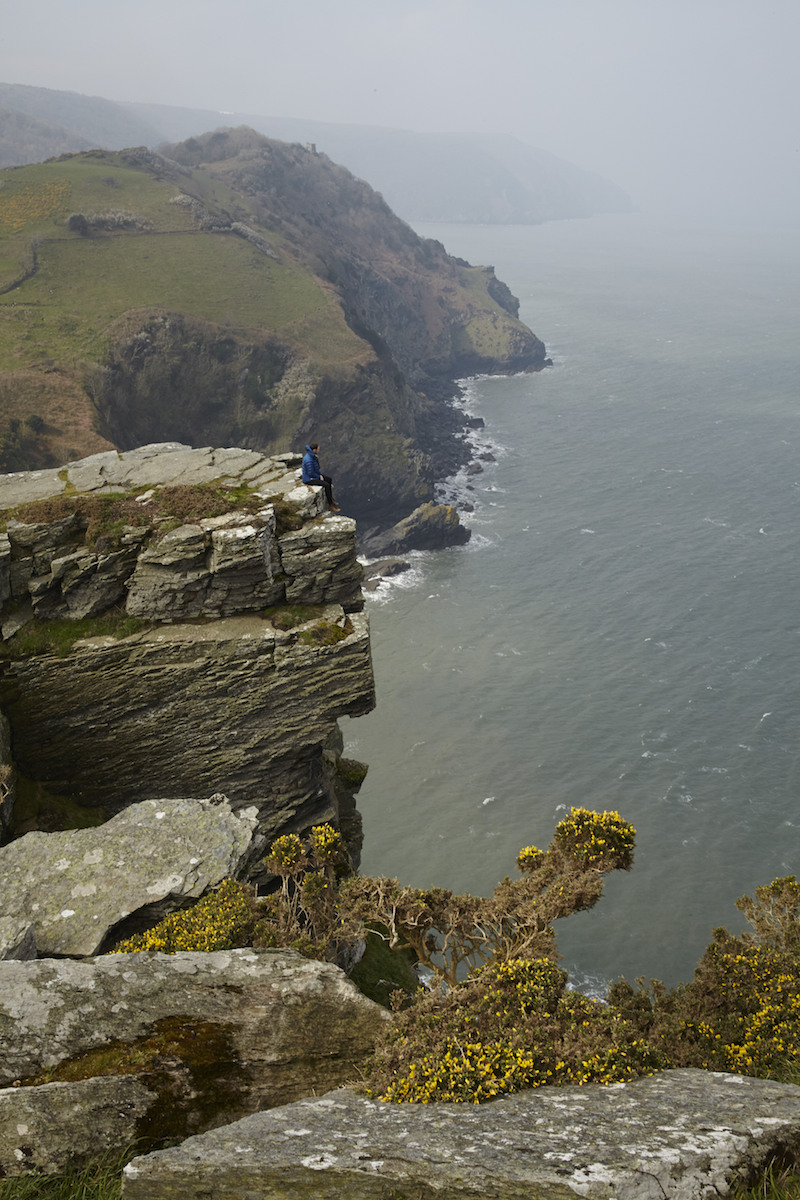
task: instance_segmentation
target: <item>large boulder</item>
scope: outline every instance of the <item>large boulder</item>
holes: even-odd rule
[[[32,962],[0,962],[0,1087],[20,1080],[32,1086],[44,1077],[59,1082],[59,1065],[70,1068],[66,1078],[145,1071],[148,1088],[158,1093],[159,1101],[149,1110],[147,1128],[162,1137],[180,1137],[253,1112],[327,1090],[354,1079],[389,1014],[368,999],[332,964],[310,961],[290,951],[235,950],[210,952],[115,954],[85,961],[44,959]]]
[[[257,811],[254,807],[233,811],[225,796],[215,795],[207,800],[152,800],[133,805],[100,827],[59,833],[32,832],[0,849],[0,958],[16,958],[95,955],[112,939],[122,923],[143,926],[155,923],[164,913],[200,896],[227,877],[240,877],[264,844],[257,827]],[[33,926],[34,954],[19,933],[27,926]]]
[[[471,535],[471,529],[461,524],[458,511],[454,506],[426,502],[384,533],[371,535],[363,540],[362,551],[370,557],[401,554],[413,550],[433,550],[466,543]]]
[[[429,1200],[566,1200],[569,1196],[597,1200],[718,1200],[747,1178],[781,1147],[796,1145],[800,1134],[800,1088],[761,1080],[694,1070],[676,1070],[624,1084],[538,1089],[484,1105],[400,1105],[372,1102],[346,1091],[253,1116],[130,1163],[124,1171],[123,1196],[128,1200],[283,1200],[290,1196],[338,1200],[376,1200],[390,1196]]]

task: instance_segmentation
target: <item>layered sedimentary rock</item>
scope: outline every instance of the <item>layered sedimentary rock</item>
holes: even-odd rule
[[[15,766],[28,783],[108,815],[155,796],[228,795],[234,808],[256,806],[264,836],[338,817],[344,790],[336,773],[341,746],[336,719],[369,711],[375,702],[367,619],[363,615],[354,521],[327,513],[322,491],[299,483],[299,456],[267,458],[252,451],[193,449],[173,443],[93,456],[60,470],[0,476],[0,498],[6,530],[0,537],[0,655],[0,707],[10,723]],[[189,489],[197,485],[246,492],[248,505],[211,516],[167,521],[154,513],[163,488]],[[83,636],[65,648],[29,647],[23,639],[57,619],[84,619]],[[86,501],[125,496],[130,515],[108,533],[92,531],[93,511]],[[90,621],[112,611],[138,621],[135,631],[104,632]]]
[[[135,921],[138,927],[153,925],[165,912],[199,897],[226,878],[241,878],[265,843],[257,832],[257,810],[253,807],[233,812],[226,797],[218,795],[206,800],[151,800],[129,807],[97,829],[53,833],[31,832],[0,849],[0,958],[26,959],[56,956],[88,956],[98,953],[121,924]],[[20,940],[20,931],[29,931],[31,936]]]
[[[90,1076],[103,1069],[120,1073],[143,1072],[142,1082],[159,1097],[135,1135],[154,1138],[181,1136],[266,1108],[330,1089],[355,1078],[388,1014],[358,991],[335,965],[307,960],[291,951],[237,950],[206,953],[116,954],[79,962],[66,959],[0,963],[0,1040],[5,1048],[0,1063],[0,1085],[36,1083],[47,1069],[59,1080],[59,1065],[68,1063],[75,1072]],[[0,1104],[0,1147],[17,1144],[13,1113]],[[19,1111],[48,1101],[34,1095],[41,1087],[19,1087]],[[85,1106],[85,1120],[90,1120],[93,1098],[90,1090]],[[129,1122],[118,1125],[132,1141]]]
[[[124,1173],[123,1195],[129,1200],[245,1200],[282,1200],[287,1196],[376,1200],[390,1196],[429,1200],[512,1200],[586,1198],[590,1200],[707,1200],[727,1195],[782,1147],[796,1144],[800,1134],[800,1088],[761,1080],[692,1070],[676,1070],[624,1084],[537,1089],[484,1105],[400,1105],[371,1102],[346,1091],[259,1114],[129,1164]]]

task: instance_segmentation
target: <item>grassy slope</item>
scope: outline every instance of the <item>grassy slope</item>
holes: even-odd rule
[[[278,229],[267,231],[277,261],[229,231],[204,232],[187,208],[169,202],[184,189],[212,209],[249,219],[224,183],[200,172],[170,180],[157,178],[116,154],[94,152],[39,165],[0,172],[0,435],[11,422],[36,414],[46,422],[41,435],[27,446],[27,466],[45,465],[110,447],[92,427],[96,416],[82,385],[85,364],[102,361],[117,338],[135,331],[147,311],[181,312],[253,341],[276,335],[320,371],[343,373],[371,356],[368,348],[347,326],[337,297],[297,256],[282,253],[284,238]],[[86,238],[68,228],[70,213],[104,213],[111,210],[132,213],[150,228],[95,232]],[[277,437],[291,440],[296,431],[297,406],[290,405],[276,425]]]
[[[128,311],[151,308],[182,312],[233,329],[277,332],[323,365],[349,360],[363,352],[347,327],[335,299],[300,261],[284,254],[277,263],[231,232],[202,232],[186,208],[170,203],[182,187],[121,163],[118,155],[97,153],[2,173],[0,191],[0,289],[7,289],[32,263],[31,241],[37,240],[37,272],[0,296],[0,371],[33,365],[47,355],[66,367],[103,355],[113,334],[110,326]],[[111,211],[132,213],[152,227],[147,231],[96,232],[88,238],[67,229],[68,214]],[[208,206],[232,208],[236,199],[217,181],[203,181],[208,186],[198,188],[194,179],[179,180],[189,193],[202,195]],[[270,230],[270,242],[279,252],[281,237]]]
[[[427,379],[493,369],[492,358],[519,370],[536,339],[489,296],[487,272],[450,259],[439,244],[421,241],[368,186],[322,156],[238,130],[234,135],[211,135],[178,165],[143,151],[94,151],[0,172],[0,470],[54,465],[103,448],[171,438],[202,444],[242,444],[269,451],[301,446],[317,430],[326,443],[325,468],[344,481],[354,515],[394,519],[430,495],[430,469],[417,454],[415,423]],[[269,245],[269,253],[230,228],[231,221],[247,226]],[[126,213],[129,224],[108,228],[95,215]],[[232,342],[229,368],[218,369],[224,338]],[[89,218],[89,233],[70,227],[71,213]],[[172,201],[191,196],[195,208]],[[264,362],[283,363],[277,375]]]

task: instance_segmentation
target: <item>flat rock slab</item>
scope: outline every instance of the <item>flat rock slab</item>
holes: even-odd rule
[[[800,1136],[800,1087],[732,1075],[677,1069],[620,1085],[548,1088],[526,1092],[486,1105],[394,1105],[368,1101],[346,1090],[255,1115],[130,1163],[124,1172],[123,1195],[129,1200],[367,1200],[478,1200],[561,1200],[579,1195],[594,1200],[689,1200],[723,1196],[781,1146],[796,1144]]]
[[[114,954],[83,961],[64,959],[0,962],[0,1086],[37,1079],[42,1072],[101,1050],[121,1072],[137,1060],[137,1048],[160,1047],[162,1069],[173,1076],[173,1085],[165,1091],[164,1122],[177,1107],[186,1113],[186,1132],[195,1133],[216,1123],[323,1092],[358,1079],[360,1070],[389,1014],[370,1000],[334,965],[305,959],[291,950],[239,950],[230,951]]]
[[[59,833],[32,832],[0,849],[0,959],[60,956],[89,956],[98,952],[111,931],[122,921],[139,911],[155,919],[187,900],[197,898],[229,876],[239,877],[265,843],[258,833],[258,814],[255,806],[233,811],[226,797],[217,794],[209,799],[178,799],[148,800],[130,807],[100,827]],[[31,924],[35,929],[35,948],[32,954],[25,933]]]
[[[139,486],[165,484],[174,485],[246,480],[254,486],[286,476],[285,489],[295,484],[301,460],[300,455],[284,455],[272,458],[254,451],[236,448],[193,448],[181,442],[152,443],[126,452],[108,451],[69,463],[65,468],[30,472],[15,472],[0,476],[0,508],[58,495],[73,489],[79,492],[127,490]]]
[[[72,1083],[55,1083],[34,1087],[0,1089],[0,1178],[38,1174],[48,1175],[64,1173],[69,1166],[80,1167],[99,1160],[106,1153],[123,1153],[137,1138],[138,1124],[157,1097],[133,1076],[105,1076]]]

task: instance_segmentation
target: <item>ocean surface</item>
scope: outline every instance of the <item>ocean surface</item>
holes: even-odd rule
[[[524,227],[425,225],[416,228],[473,263],[492,264],[522,302],[520,316],[545,342],[555,365],[539,374],[465,381],[465,406],[486,421],[474,440],[484,471],[445,482],[440,497],[471,504],[472,541],[465,547],[413,556],[413,570],[369,598],[378,702],[374,714],[343,723],[348,754],[370,763],[359,801],[366,829],[362,871],[487,895],[514,866],[522,845],[547,846],[555,826],[572,805],[618,810],[638,831],[634,868],[610,876],[598,907],[556,923],[559,946],[574,985],[599,994],[614,977],[687,980],[716,926],[744,927],[735,899],[780,875],[800,873],[800,556],[800,237],[797,232],[703,228],[636,214]]]

